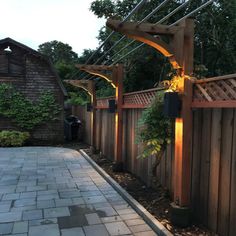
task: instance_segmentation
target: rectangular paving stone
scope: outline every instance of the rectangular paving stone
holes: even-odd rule
[[[20,186],[18,186],[15,191],[17,193],[23,192],[26,191],[26,187],[22,186],[18,187]]]
[[[94,196],[90,197],[84,197],[84,199],[87,205],[88,204],[92,204],[96,203],[107,202],[107,200],[102,196]]]
[[[73,205],[80,205],[85,204],[85,202],[83,198],[82,197],[78,197],[76,198],[72,198],[72,201]]]
[[[127,209],[121,209],[115,210],[119,213],[118,214],[122,215],[127,214],[135,214],[136,212],[132,209],[131,208],[129,209],[125,208]]]
[[[27,186],[26,189],[28,191],[37,191],[46,190],[47,188],[47,186]]]
[[[56,208],[52,208],[44,209],[44,217],[47,218],[52,218],[56,217],[69,216],[70,214],[68,207],[60,207]]]
[[[16,207],[23,207],[25,206],[36,205],[36,201],[35,198],[26,198],[28,199],[23,199],[15,200],[14,205]]]
[[[30,220],[29,222],[29,226],[37,226],[42,225],[53,224],[57,224],[58,222],[57,218],[49,218],[51,219],[46,219]]]
[[[157,234],[152,231],[147,231],[145,232],[140,232],[133,234],[136,236],[156,236]]]
[[[0,194],[14,193],[15,189],[16,189],[16,185],[11,185],[13,186],[1,186],[0,190]]]
[[[118,235],[131,234],[131,232],[127,226],[126,227],[125,223],[121,222],[113,222],[111,223],[106,223],[105,226],[107,229],[110,235],[113,236]]]
[[[26,199],[31,198],[35,198],[36,196],[36,192],[34,191],[30,192],[24,192],[20,194],[20,199],[25,199],[28,198]]]
[[[61,236],[85,236],[85,235],[82,228],[80,227],[74,227],[76,228],[66,229],[62,229],[61,232]]]
[[[106,216],[114,216],[119,214],[111,207],[97,207],[96,209],[97,211],[101,211],[105,213]]]
[[[13,207],[9,210],[12,212],[21,212],[31,210],[35,210],[36,209],[36,205],[33,205],[29,206],[17,207]]]
[[[13,234],[26,233],[28,232],[28,221],[22,221],[20,222],[15,222],[13,228]]]
[[[3,223],[5,224],[0,224],[0,235],[6,234],[10,234],[12,232],[13,224],[14,223]]]
[[[0,213],[3,212],[8,212],[10,209],[12,201],[1,201],[0,204]]]
[[[89,214],[86,214],[85,216],[87,220],[89,225],[100,224],[102,223],[97,213],[93,213]]]
[[[101,220],[103,223],[107,223],[121,221],[123,220],[118,216],[111,216],[109,217],[102,217]]]
[[[16,221],[20,221],[22,216],[22,212],[8,212],[4,213],[0,213],[0,223],[6,223]]]
[[[57,207],[65,206],[69,206],[73,205],[72,199],[68,198],[64,199],[57,199],[55,200],[56,206]]]
[[[146,224],[141,224],[143,225],[137,225],[131,226],[129,227],[132,232],[135,233],[149,231],[153,230]]]
[[[37,194],[39,196],[44,195],[57,194],[58,194],[58,191],[56,190],[45,190],[43,191],[38,191]]]
[[[17,193],[10,193],[8,194],[4,194],[2,198],[2,200],[14,200],[19,199],[19,195],[21,194]]]
[[[37,208],[41,209],[42,208],[51,208],[55,207],[55,201],[53,200],[43,200],[41,201],[37,201]]]
[[[23,220],[32,220],[41,219],[43,217],[42,212],[42,210],[31,210],[29,211],[24,211],[23,214]]]
[[[121,219],[125,220],[136,219],[140,219],[140,216],[139,215],[135,213],[136,214],[130,214],[120,215]]]
[[[37,196],[37,201],[47,200],[58,199],[59,199],[59,197],[58,193],[53,193],[55,194],[41,195]]]
[[[92,225],[83,227],[86,236],[109,236],[108,231],[107,231],[105,226],[102,224],[98,224],[100,225]]]
[[[27,233],[24,233],[20,234],[12,234],[8,236],[27,236]]]
[[[145,221],[141,219],[133,219],[129,220],[126,220],[125,222],[128,226],[132,226],[145,224]]]
[[[44,235],[44,236],[48,235],[46,236],[60,236],[60,232],[57,224],[47,224],[49,225],[32,226],[29,227],[29,236],[40,236]]]

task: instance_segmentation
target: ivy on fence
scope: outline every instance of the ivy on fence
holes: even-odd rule
[[[57,115],[60,113],[61,109],[58,104],[57,104],[53,95],[50,91],[43,91],[39,98],[37,102],[33,102],[25,97],[23,94],[17,91],[10,85],[4,83],[0,85],[0,115],[9,118],[20,128],[27,130],[32,130],[36,126],[43,123],[50,121],[54,121],[57,119]]]

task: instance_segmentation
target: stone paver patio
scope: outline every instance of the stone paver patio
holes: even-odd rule
[[[26,147],[22,148],[0,148],[0,235],[29,236],[96,236],[121,235],[152,236],[157,235],[151,229],[143,220],[113,188],[93,168],[82,155],[73,150],[61,148],[43,147]]]

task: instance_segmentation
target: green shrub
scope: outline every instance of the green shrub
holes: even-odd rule
[[[0,134],[0,146],[3,147],[13,147],[22,146],[25,142],[30,136],[28,132],[10,131],[1,131]]]
[[[164,116],[163,111],[163,103],[164,93],[158,92],[155,98],[150,107],[146,109],[143,113],[141,118],[139,121],[138,126],[137,139],[138,143],[143,143],[143,151],[139,157],[146,158],[155,155],[157,156],[157,159],[160,159],[167,146],[170,141],[172,132],[171,125],[171,120]]]

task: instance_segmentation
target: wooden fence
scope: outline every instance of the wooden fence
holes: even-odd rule
[[[193,216],[200,222],[204,224],[212,230],[222,236],[236,236],[236,127],[236,107],[235,103],[236,99],[236,75],[230,75],[225,77],[214,78],[210,80],[200,81],[196,81],[193,85],[193,128],[191,166],[191,204],[193,212]],[[126,169],[141,178],[144,182],[149,183],[152,163],[152,158],[144,159],[137,159],[142,147],[136,144],[135,139],[138,120],[141,116],[143,109],[148,105],[155,95],[157,90],[141,92],[124,95],[124,100],[123,113],[123,159]],[[97,117],[96,148],[100,150],[110,160],[114,160],[114,135],[115,119],[114,114],[108,112],[106,98],[97,102],[101,109],[97,109]],[[174,141],[168,147],[157,170],[156,176],[161,184],[173,194],[173,187]],[[76,111],[76,115],[84,117],[87,116],[86,122],[90,122],[88,114],[83,107]],[[88,143],[90,134],[89,125],[86,125],[86,129],[85,136]],[[139,97],[148,101],[145,106],[138,105]],[[213,88],[217,88],[217,92],[213,93]],[[137,107],[133,109],[131,103]],[[229,94],[227,98],[225,94]]]

